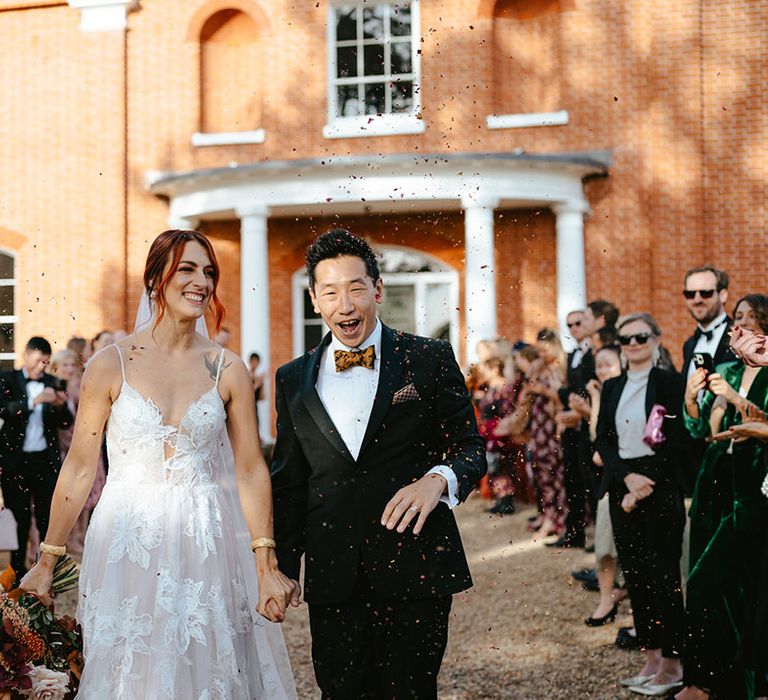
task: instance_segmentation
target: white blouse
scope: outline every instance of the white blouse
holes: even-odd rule
[[[626,383],[618,403],[615,419],[619,446],[619,456],[623,459],[634,459],[654,455],[654,450],[642,441],[647,422],[645,407],[648,380],[650,369],[642,371],[628,371]]]

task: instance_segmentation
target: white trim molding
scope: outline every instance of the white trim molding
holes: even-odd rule
[[[425,130],[425,122],[416,115],[389,114],[383,115],[366,115],[354,117],[345,117],[337,118],[323,128],[323,136],[328,139],[340,138],[422,134]]]
[[[139,9],[139,0],[68,0],[69,7],[81,10],[80,29],[85,32],[123,31],[127,28],[127,16],[130,11]]]
[[[257,144],[261,144],[265,142],[266,134],[264,128],[255,130],[234,132],[195,132],[192,136],[191,142],[193,146],[198,147],[238,145]]]
[[[489,129],[501,129],[567,125],[569,122],[569,114],[567,110],[562,110],[554,112],[532,113],[497,115],[489,115],[486,119],[486,124]]]

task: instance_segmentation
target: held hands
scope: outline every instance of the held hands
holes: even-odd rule
[[[589,400],[575,393],[570,393],[568,400],[568,404],[569,408],[575,411],[585,418],[589,418],[591,413],[591,408]]]
[[[277,568],[277,560],[273,550],[268,548],[257,549],[257,569],[259,585],[259,599],[257,607],[257,612],[273,622],[283,622],[285,618],[285,613],[288,606],[296,607],[300,605],[301,588],[298,582],[287,577]]]
[[[398,533],[403,533],[414,518],[418,516],[413,529],[413,535],[419,535],[429,515],[439,502],[447,486],[447,480],[441,475],[434,473],[429,473],[417,481],[397,491],[384,509],[380,523],[389,530],[396,529]]]
[[[631,493],[626,493],[623,498],[621,505],[622,509],[626,512],[629,513],[637,507],[638,499]]]
[[[636,473],[629,473],[624,479],[625,484],[630,493],[637,502],[649,496],[653,493],[653,488],[655,485],[655,481],[643,475]]]
[[[757,367],[768,366],[768,338],[764,335],[755,333],[735,325],[731,332],[730,345],[734,353],[745,362],[749,366]]]

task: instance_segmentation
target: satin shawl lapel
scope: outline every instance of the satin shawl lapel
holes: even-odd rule
[[[302,381],[301,392],[303,403],[314,420],[319,430],[334,448],[345,458],[354,463],[354,460],[345,443],[323,405],[316,388],[316,384],[324,352],[332,340],[329,332],[311,355],[305,356],[302,371]]]
[[[366,431],[361,445],[360,456],[362,456],[366,448],[378,430],[387,412],[391,405],[394,393],[399,388],[398,384],[402,373],[403,357],[403,351],[396,343],[396,335],[393,330],[382,324],[381,353],[381,362],[378,385],[374,402]]]
[[[26,404],[28,400],[28,397],[26,389],[27,381],[21,369],[14,371],[14,379],[16,386],[15,388],[18,392],[18,398]]]

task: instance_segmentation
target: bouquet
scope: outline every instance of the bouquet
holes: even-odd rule
[[[32,698],[36,700],[63,700],[75,694],[82,669],[82,639],[80,629],[75,620],[67,616],[56,617],[53,608],[46,607],[35,595],[12,588],[16,579],[13,569],[9,566],[0,576],[0,678],[0,698]],[[69,556],[59,557],[54,570],[52,590],[56,595],[77,587],[79,571],[76,564]]]

